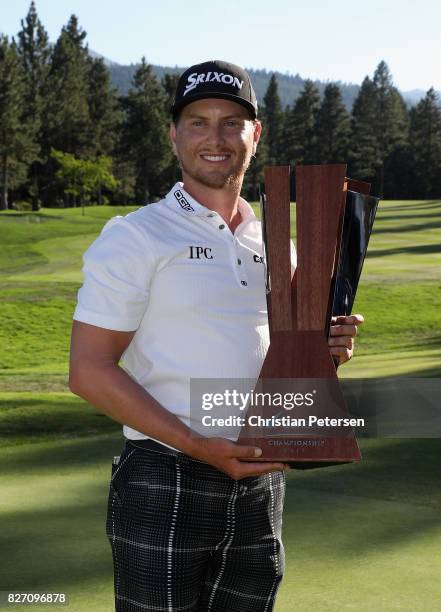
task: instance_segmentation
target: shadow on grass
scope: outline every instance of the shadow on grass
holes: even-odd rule
[[[398,204],[396,205],[387,205],[381,208],[382,212],[386,213],[391,210],[401,210],[405,211],[414,209],[417,210],[427,208],[439,207],[441,212],[441,200],[437,200],[433,201],[424,201],[407,205]]]
[[[122,426],[77,397],[66,395],[49,401],[47,398],[37,399],[31,397],[15,399],[0,399],[0,438],[7,444],[9,439],[31,437],[35,439],[41,436],[50,437],[86,435],[95,435],[103,433],[120,431]]]
[[[389,439],[359,440],[362,451],[362,461],[340,466],[307,471],[291,471],[289,478],[289,486],[311,489],[339,494],[399,502],[427,508],[439,508],[441,503],[441,471],[439,467],[439,458],[441,454],[441,440],[432,438],[418,439]],[[438,523],[441,527],[441,515]]]
[[[395,214],[393,213],[389,215],[385,210],[379,219],[382,222],[397,221],[402,222],[408,220],[414,219],[418,219],[423,220],[431,218],[441,218],[441,210],[434,212],[427,212],[423,211],[419,214]]]
[[[374,555],[375,559],[385,558],[395,553],[399,558],[401,550],[405,550],[419,540],[426,542],[434,542],[432,548],[413,557],[416,563],[430,563],[429,555],[437,554],[436,538],[439,538],[441,520],[436,511],[364,497],[351,497],[318,490],[297,489],[294,487],[287,490],[283,523],[283,539],[287,553],[288,567],[303,561],[314,568],[314,558],[318,565],[323,564],[334,569],[336,579],[339,571],[348,570],[352,563],[358,564],[366,561],[369,555]],[[331,610],[339,610],[342,608],[337,606]]]
[[[434,335],[428,338],[424,338],[423,345],[418,348],[441,348],[441,334],[437,334],[439,335]],[[411,350],[415,350],[415,344],[410,344],[409,347]]]
[[[406,246],[395,248],[391,248],[380,250],[372,250],[367,252],[367,258],[386,256],[399,254],[403,254],[416,255],[420,254],[441,253],[441,243],[435,244],[420,245],[410,246]]]
[[[441,471],[439,467],[439,458],[441,454],[441,439],[426,438],[428,439],[383,439],[361,440],[363,460],[357,463],[315,470],[301,471],[294,470],[289,474],[293,486],[306,486],[343,494],[372,497],[385,500],[404,500],[408,503],[439,507],[441,503]],[[29,445],[22,447],[9,448],[4,451],[2,459],[2,473],[5,477],[23,473],[27,471],[46,473],[56,469],[58,473],[65,469],[94,467],[98,465],[110,466],[110,462],[113,456],[120,453],[124,445],[122,432],[103,436]]]
[[[406,546],[421,538],[438,538],[441,526],[441,517],[438,511],[441,500],[439,463],[441,440],[396,440],[391,441],[377,441],[376,448],[363,443],[363,461],[357,464],[300,473],[292,472],[288,475],[284,517],[284,539],[288,550],[306,550],[309,556],[316,554],[322,562],[328,556],[333,563],[336,558],[365,558],[370,552],[376,555]]]
[[[72,467],[82,468],[102,464],[107,465],[113,457],[121,452],[125,443],[120,426],[118,431],[101,435],[80,437],[74,436],[70,439],[43,439],[31,444],[22,444],[3,448],[1,452],[1,475],[6,477],[10,475],[19,475],[25,472],[37,472],[46,473],[54,470],[54,466],[59,470],[68,469]]]
[[[421,338],[418,344],[415,340],[406,343],[401,341],[396,344],[392,349],[390,348],[392,343],[390,340],[387,351],[380,351],[378,354],[383,356],[389,354],[391,358],[395,360],[404,359],[408,359],[409,356],[397,354],[406,351],[415,351],[416,354],[419,350],[423,350],[441,348],[441,334],[438,333],[430,336]],[[412,301],[412,296],[410,296],[408,301]],[[406,374],[406,376],[412,376],[412,372],[411,374]],[[441,296],[440,301],[441,303]]]
[[[371,551],[377,553],[405,545],[407,541],[434,534],[441,526],[438,510],[441,500],[439,460],[441,449],[441,440],[393,440],[362,442],[364,458],[361,463],[307,472],[293,471],[289,474],[284,518],[284,541],[287,551],[305,551],[309,560],[328,555],[345,562],[349,556],[361,558]],[[122,435],[105,437],[77,440],[9,449],[2,461],[2,474],[16,479],[17,486],[26,487],[30,477],[36,482],[40,476],[53,472],[59,476],[64,471],[70,473],[78,467],[100,471],[94,484],[78,485],[74,503],[63,503],[63,488],[59,490],[60,506],[41,509],[18,509],[2,513],[1,548],[2,570],[1,589],[47,590],[48,586],[69,592],[69,588],[87,581],[111,580],[112,566],[110,547],[105,534],[106,508],[111,457],[121,451],[123,444]],[[71,483],[67,483],[70,500],[73,492]]]
[[[20,300],[35,299],[36,295],[39,299],[48,298],[54,298],[67,297],[73,301],[76,298],[77,292],[81,284],[76,282],[46,281],[48,282],[38,281],[38,286],[37,288],[34,281],[6,281],[2,283],[2,297],[5,298]],[[22,266],[19,266],[21,272]]]
[[[66,493],[77,500],[69,505],[63,502],[63,488],[59,490],[60,506],[42,509],[34,508],[23,510],[18,507],[12,512],[2,512],[2,527],[0,538],[1,589],[45,590],[59,586],[69,593],[69,587],[95,580],[112,578],[111,550],[105,534],[107,499],[112,457],[120,453],[124,445],[122,433],[112,435],[68,441],[54,441],[5,449],[2,453],[2,478],[13,477],[18,486],[27,487],[31,478],[35,484],[40,476],[46,476],[52,472],[59,476],[60,472],[70,474],[77,469],[86,468],[98,470],[96,482],[92,485],[78,487],[78,492],[71,489]]]
[[[405,374],[397,375],[397,377],[417,377],[432,378],[437,377],[435,378],[441,377],[441,363],[440,365],[426,368],[423,367],[417,370],[415,370],[410,374]]]
[[[1,211],[5,214],[0,214],[0,219],[5,220],[12,218],[15,220],[22,220],[26,222],[32,222],[37,219],[48,220],[64,220],[64,216],[48,214],[43,212],[17,211],[14,212],[10,211]]]
[[[111,550],[105,532],[105,524],[107,504],[107,490],[101,481],[95,486],[85,490],[81,487],[81,501],[77,504],[46,509],[32,509],[10,513],[2,513],[2,529],[0,537],[0,545],[2,564],[1,589],[22,590],[45,590],[58,588],[69,593],[69,585],[76,586],[80,583],[112,577],[112,565]]]
[[[435,221],[431,222],[417,224],[401,224],[393,226],[381,227],[375,226],[373,231],[372,236],[379,234],[400,233],[413,232],[417,233],[425,230],[436,229],[441,229],[441,221]]]

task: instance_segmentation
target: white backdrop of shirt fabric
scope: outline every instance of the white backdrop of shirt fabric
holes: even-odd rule
[[[78,300],[73,318],[78,321],[116,331],[137,331],[121,359],[121,367],[159,402],[188,426],[192,427],[190,408],[190,379],[257,379],[269,345],[269,336],[261,226],[250,205],[241,198],[238,205],[242,221],[233,234],[220,215],[199,203],[184,190],[182,183],[177,183],[163,200],[143,207],[123,217],[119,215],[109,220],[98,237],[83,255],[84,282],[78,293]],[[148,436],[125,425],[122,431],[127,439],[144,439]],[[295,264],[295,251],[291,242],[292,259]]]

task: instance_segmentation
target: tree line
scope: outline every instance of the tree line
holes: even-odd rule
[[[166,74],[159,82],[144,57],[135,72],[128,94],[120,95],[112,86],[108,70],[103,60],[91,57],[77,17],[73,14],[54,45],[50,45],[47,33],[32,2],[16,39],[0,35],[0,209],[7,209],[12,203],[29,202],[34,211],[42,205],[65,207],[88,203],[144,204],[164,195],[180,175],[168,138],[169,111],[178,75]],[[348,163],[348,175],[373,183],[372,192],[387,198],[432,198],[441,196],[441,112],[437,94],[432,87],[417,105],[409,109],[394,84],[388,66],[382,60],[371,77],[365,77],[350,113],[346,110],[339,87],[333,83],[327,84],[322,97],[313,81],[306,80],[300,94],[292,104],[282,108],[275,76],[271,77],[258,113],[264,126],[262,138],[244,183],[244,196],[256,199],[265,164]]]

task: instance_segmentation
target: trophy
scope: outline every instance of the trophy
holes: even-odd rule
[[[265,192],[261,194],[263,242],[265,251],[268,313],[270,332],[270,344],[251,400],[247,407],[245,423],[240,432],[238,443],[255,445],[262,448],[262,456],[252,461],[282,461],[300,469],[338,464],[361,460],[361,455],[337,377],[337,365],[330,354],[328,338],[332,315],[350,315],[379,200],[369,195],[370,184],[346,178],[346,164],[296,166],[296,204],[297,266],[293,275],[290,253],[290,166],[265,167]],[[265,398],[274,401],[265,404]]]

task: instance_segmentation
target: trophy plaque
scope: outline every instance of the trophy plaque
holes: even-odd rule
[[[270,343],[237,443],[256,445],[262,448],[262,456],[251,461],[282,461],[300,469],[338,464],[361,460],[361,455],[353,428],[347,425],[349,417],[337,377],[337,365],[330,354],[328,338],[332,315],[350,315],[379,199],[369,195],[370,185],[361,181],[346,179],[346,164],[296,166],[296,195],[297,267],[292,275],[290,247],[290,166],[265,167],[265,193],[261,193],[262,225],[267,273],[267,295]],[[290,406],[259,403],[255,399],[277,397],[290,397]],[[293,396],[297,401],[292,405]]]

